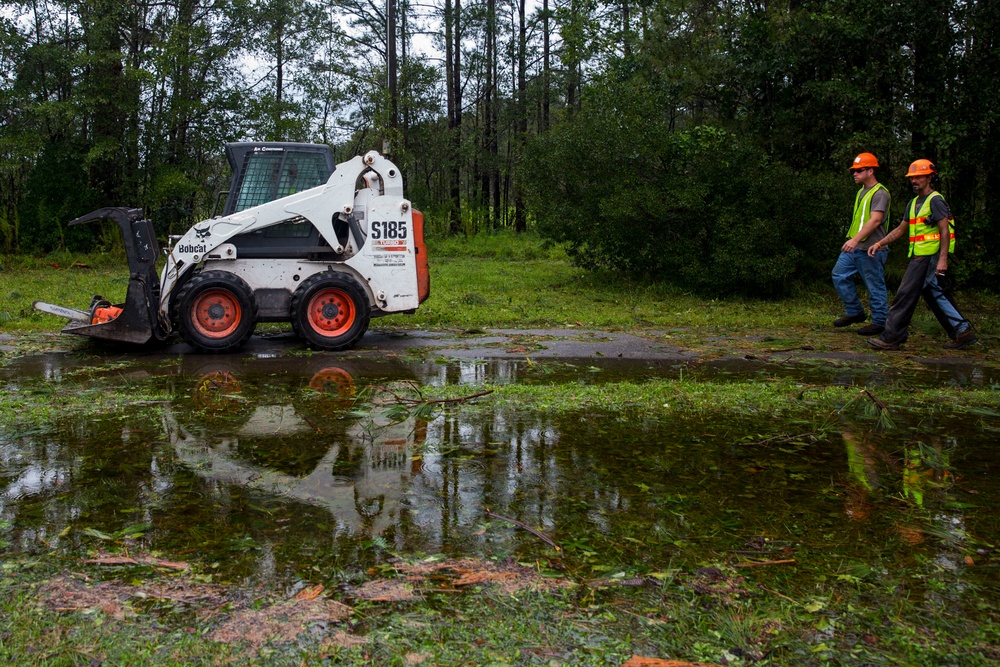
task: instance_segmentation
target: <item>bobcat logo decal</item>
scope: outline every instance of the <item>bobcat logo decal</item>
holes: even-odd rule
[[[202,229],[195,228],[194,232],[195,231],[197,238],[203,240],[207,238],[211,235],[210,227],[206,227]]]

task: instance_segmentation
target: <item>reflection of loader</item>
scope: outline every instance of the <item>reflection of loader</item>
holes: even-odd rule
[[[286,321],[313,347],[329,350],[347,349],[357,343],[367,329],[370,317],[399,312],[413,312],[429,294],[429,278],[422,216],[403,196],[402,177],[396,166],[374,151],[335,166],[329,146],[279,143],[227,144],[227,153],[234,175],[223,214],[193,225],[183,236],[170,238],[166,263],[158,278],[154,267],[159,251],[152,224],[139,209],[103,208],[70,222],[76,224],[105,219],[113,220],[123,232],[130,273],[126,300],[116,305],[95,296],[87,312],[35,301],[35,309],[70,319],[63,332],[103,339],[141,344],[165,340],[176,331],[193,347],[204,352],[227,352],[244,345],[259,321]]]
[[[327,509],[343,531],[374,537],[395,526],[400,519],[401,503],[412,474],[408,455],[426,439],[426,424],[412,417],[397,422],[372,413],[373,420],[335,417],[351,405],[331,405],[316,395],[310,399],[325,415],[311,415],[287,397],[297,391],[280,391],[269,398],[280,397],[280,402],[248,400],[242,412],[231,408],[228,415],[238,417],[233,421],[221,422],[213,410],[190,411],[184,405],[164,407],[163,420],[166,436],[178,459],[198,475],[212,481],[257,490]],[[311,391],[329,395],[338,401],[350,403],[355,391],[353,377],[346,367],[326,366],[316,371],[306,384]],[[207,386],[211,391],[242,393],[243,383],[230,371],[215,370],[205,373],[196,382],[192,394],[198,404]],[[281,455],[292,438],[298,455],[293,460]],[[320,424],[342,425],[344,431],[336,431]]]

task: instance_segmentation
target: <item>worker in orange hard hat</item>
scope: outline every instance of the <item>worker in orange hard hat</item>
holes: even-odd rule
[[[900,344],[906,341],[910,322],[921,294],[936,317],[951,339],[944,347],[950,349],[962,349],[976,342],[975,334],[970,324],[957,309],[946,283],[949,256],[955,249],[954,219],[947,203],[941,194],[931,187],[937,174],[936,166],[928,159],[918,159],[911,164],[906,175],[916,196],[910,201],[900,225],[868,249],[868,254],[873,257],[884,246],[908,234],[910,261],[889,312],[885,328],[880,336],[867,340],[871,346],[881,350],[898,350]]]
[[[861,335],[871,336],[880,334],[884,329],[888,307],[888,298],[884,276],[884,268],[888,254],[886,250],[869,255],[869,248],[883,239],[888,229],[890,193],[876,178],[875,169],[879,167],[878,159],[872,153],[864,152],[855,157],[850,167],[855,184],[860,186],[855,198],[852,216],[840,254],[832,272],[832,281],[844,305],[846,314],[832,322],[835,327],[844,327],[865,321],[867,317],[854,285],[854,275],[860,275],[867,289],[871,314],[871,322],[857,331]]]

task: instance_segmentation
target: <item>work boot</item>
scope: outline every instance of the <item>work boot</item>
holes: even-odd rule
[[[955,339],[944,344],[942,348],[957,350],[963,349],[977,342],[977,339],[972,329],[970,328],[964,332],[957,335]]]
[[[887,342],[879,338],[870,338],[866,341],[870,346],[878,350],[889,351],[899,351],[899,343],[893,343]]]
[[[860,328],[857,332],[857,334],[863,336],[877,336],[883,333],[885,325],[872,323]]]
[[[837,319],[833,322],[833,326],[839,328],[848,326],[857,323],[863,322],[867,319],[867,315],[863,312],[856,315],[846,315]]]

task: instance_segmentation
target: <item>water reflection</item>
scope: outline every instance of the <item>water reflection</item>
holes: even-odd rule
[[[812,577],[831,570],[846,577],[918,567],[928,579],[948,580],[947,595],[959,594],[967,577],[982,576],[972,564],[980,547],[998,542],[998,482],[991,473],[1000,458],[987,431],[970,429],[959,416],[940,415],[885,431],[845,423],[839,433],[788,438],[772,437],[805,430],[760,418],[709,423],[690,417],[580,413],[556,418],[538,413],[440,407],[433,416],[398,401],[427,371],[389,364],[374,372],[321,358],[299,361],[308,374],[252,371],[232,362],[201,360],[166,377],[148,377],[172,398],[124,417],[60,420],[50,430],[0,435],[0,516],[13,549],[28,553],[129,543],[131,527],[148,523],[139,545],[216,564],[219,573],[259,580],[293,581],[306,570],[363,569],[388,552],[555,558],[555,552],[530,534],[484,516],[487,508],[545,532],[564,548],[564,557],[583,571],[656,570],[743,558],[748,550],[781,549],[798,564],[789,576],[808,589]],[[490,364],[442,365],[439,382],[480,382],[495,370]],[[947,594],[936,588],[927,588],[929,597]]]
[[[195,386],[195,402],[212,404],[211,419],[204,419],[204,414],[183,410],[184,406],[171,405],[163,413],[163,429],[178,459],[205,479],[318,506],[332,514],[337,530],[373,537],[398,524],[400,500],[410,480],[409,456],[415,442],[422,440],[426,427],[411,420],[393,421],[375,414],[365,418],[344,418],[337,413],[353,406],[356,393],[353,377],[341,367],[323,367],[310,378],[306,386],[315,394],[298,404],[261,402],[240,410],[242,384],[230,373],[211,372]],[[219,405],[227,406],[225,419],[215,417]],[[268,394],[270,400],[286,399],[283,394]]]

